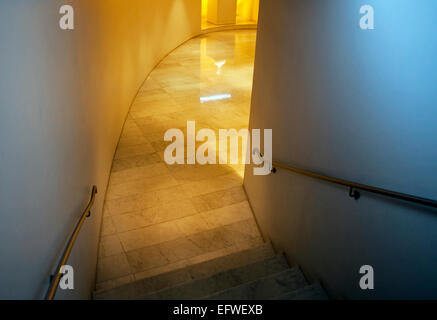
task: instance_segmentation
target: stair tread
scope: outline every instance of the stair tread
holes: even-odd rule
[[[289,292],[284,294],[273,299],[274,300],[327,300],[329,299],[326,293],[319,283],[317,283]]]
[[[257,279],[289,269],[289,265],[282,254],[278,254],[273,257],[269,258],[246,265],[215,274],[209,277],[196,280],[140,297],[138,299],[167,300],[175,300],[186,299],[184,300],[199,299],[208,295],[253,281]]]
[[[298,267],[294,267],[278,273],[272,274],[263,278],[247,283],[207,296],[203,297],[204,299],[217,300],[262,300],[269,299],[276,296],[281,296],[287,293],[307,286],[307,283],[302,273]]]
[[[151,277],[143,279],[108,290],[95,292],[94,299],[133,299],[154,292],[195,280],[208,277],[221,272],[236,268],[271,257],[275,255],[274,251],[270,243],[264,243],[262,245],[220,257],[172,271],[164,273]]]

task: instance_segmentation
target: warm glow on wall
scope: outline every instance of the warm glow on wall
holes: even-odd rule
[[[202,18],[206,18],[207,16],[208,0],[202,0],[201,5],[201,14]]]
[[[259,7],[259,0],[236,0],[237,4],[237,15],[241,20],[248,21],[252,21],[257,23],[258,19]],[[208,0],[201,0],[201,13],[202,19],[206,19],[208,12]]]
[[[244,20],[248,20],[257,22],[258,18],[259,4],[259,0],[237,0],[237,16],[244,19]]]

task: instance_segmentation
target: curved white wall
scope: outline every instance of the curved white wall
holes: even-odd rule
[[[273,153],[276,160],[336,177],[406,193],[437,199],[437,108],[437,39],[436,0],[411,1],[403,0],[366,1],[352,0],[287,0],[261,1],[251,116],[251,128],[273,128]],[[437,298],[437,212],[377,196],[364,193],[358,202],[350,198],[345,188],[280,170],[277,174],[266,177],[254,177],[249,167],[245,179],[245,187],[262,231],[279,248],[284,250],[291,261],[299,264],[311,279],[320,280],[334,297],[357,298]],[[366,264],[373,265],[375,272],[375,291],[362,291],[358,285],[360,277],[359,267]],[[359,28],[360,8],[364,4],[374,5],[376,30],[364,31]]]
[[[97,250],[103,200],[112,159],[125,118],[132,100],[141,84],[157,62],[178,45],[200,32],[200,0],[99,0],[85,1],[7,0],[0,3],[0,215],[0,298],[16,298],[35,299],[42,298],[48,285],[49,275],[59,258],[65,242],[89,197],[90,185],[97,184],[99,192],[92,217],[86,221],[69,262],[75,269],[75,291],[60,292],[57,298],[88,298],[94,284]],[[63,31],[58,27],[59,7],[63,4],[71,4],[75,9],[75,31]]]

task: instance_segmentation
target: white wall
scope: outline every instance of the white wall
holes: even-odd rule
[[[200,1],[196,0],[98,0],[86,1],[6,0],[0,2],[0,241],[0,298],[38,299],[43,297],[49,281],[49,275],[59,259],[66,240],[88,200],[91,184],[97,184],[99,192],[92,216],[86,221],[69,262],[75,269],[75,290],[69,293],[61,292],[57,298],[87,298],[93,289],[102,206],[112,159],[129,106],[142,82],[158,61],[179,44],[200,32]],[[76,29],[72,31],[60,31],[58,8],[63,4],[72,4],[75,9]]]
[[[280,0],[261,2],[251,120],[251,128],[273,128],[273,151],[275,160],[336,177],[406,193],[437,199],[437,72],[436,1],[376,0]],[[249,167],[246,173],[245,186],[257,219],[265,235],[280,249],[285,250],[290,261],[299,264],[311,280],[320,280],[334,298],[437,298],[437,211],[365,193],[358,202],[350,198],[345,188],[283,171],[267,177],[253,177]],[[361,291],[358,285],[360,265],[371,264],[375,270],[375,291]],[[365,32],[359,28],[359,9],[362,4],[372,4],[375,10],[375,30]]]

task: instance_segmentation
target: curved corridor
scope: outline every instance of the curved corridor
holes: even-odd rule
[[[219,128],[240,130],[248,127],[256,35],[256,31],[234,31],[209,34],[190,40],[167,56],[150,75],[140,90],[129,112],[114,159],[104,207],[97,277],[97,290],[109,289],[120,285],[259,245],[262,241],[242,186],[245,165],[193,165],[183,164],[167,165],[164,161],[164,150],[170,142],[164,142],[164,134],[168,129],[177,128],[186,133],[187,121],[195,121],[196,131],[202,128],[212,129],[218,134]]]

